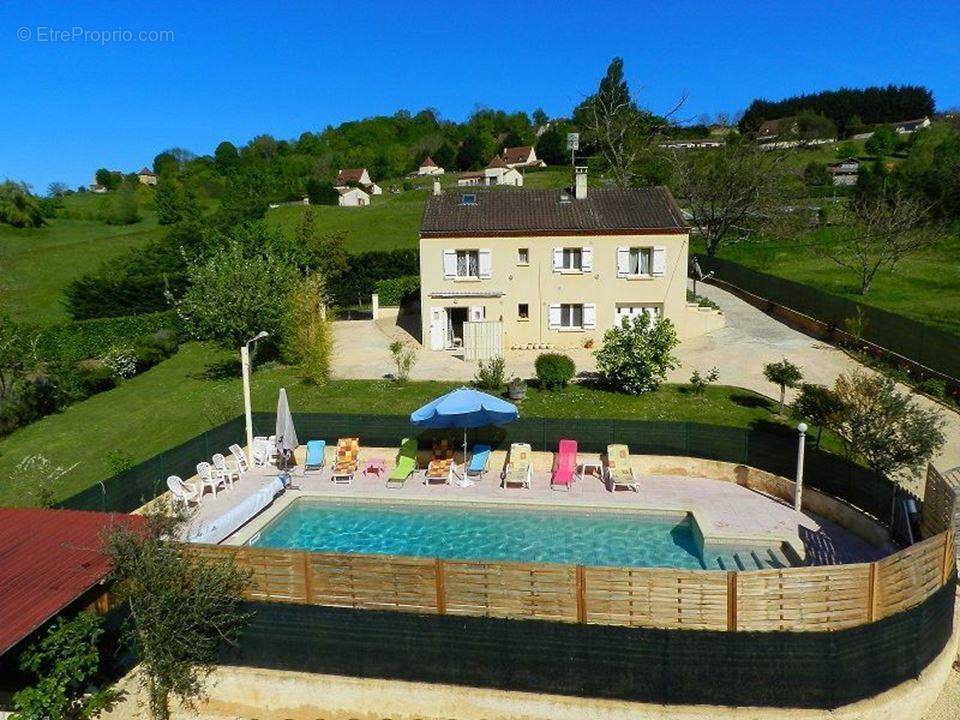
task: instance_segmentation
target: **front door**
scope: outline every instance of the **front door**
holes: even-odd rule
[[[443,350],[445,346],[447,323],[446,312],[444,308],[431,308],[430,325],[430,346],[432,350]]]

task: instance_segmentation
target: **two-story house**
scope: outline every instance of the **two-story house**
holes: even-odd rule
[[[425,208],[420,235],[422,334],[424,345],[438,351],[462,346],[465,322],[491,320],[501,322],[504,347],[543,345],[559,348],[581,346],[592,340],[598,343],[605,332],[624,317],[643,313],[671,319],[683,338],[706,330],[717,319],[707,320],[685,301],[689,235],[680,209],[666,188],[587,190],[587,168],[576,168],[574,190],[482,191],[463,189],[429,197]]]

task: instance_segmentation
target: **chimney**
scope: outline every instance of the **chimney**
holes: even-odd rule
[[[441,193],[441,182],[437,179],[433,179],[432,194],[438,197]]]
[[[585,166],[575,166],[575,199],[580,200],[587,198],[587,176],[588,168]]]

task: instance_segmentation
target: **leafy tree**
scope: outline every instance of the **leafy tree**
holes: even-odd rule
[[[304,379],[312,384],[323,385],[328,379],[333,340],[331,325],[326,316],[326,307],[329,302],[324,275],[315,273],[295,281],[291,294],[289,311],[282,338],[281,352],[285,360],[299,365]]]
[[[174,540],[183,522],[182,516],[168,516],[166,506],[145,515],[143,526],[135,528],[122,524],[115,526],[106,540],[106,549],[114,564],[113,576],[123,598],[128,602],[130,613],[125,625],[126,637],[138,657],[151,713],[156,720],[168,720],[171,694],[187,705],[203,695],[203,681],[214,667],[221,643],[234,643],[250,616],[240,610],[241,597],[249,581],[249,575],[230,561],[210,562],[186,551]]]
[[[54,198],[61,197],[70,193],[71,192],[69,186],[63,182],[51,182],[48,186],[47,195]]]
[[[548,165],[562,165],[568,161],[569,157],[569,153],[566,148],[566,138],[555,128],[550,128],[540,135],[537,141],[535,148],[537,157],[542,160]]]
[[[810,140],[828,138],[835,138],[837,135],[837,129],[834,122],[820,113],[817,113],[811,110],[804,110],[796,115],[796,135],[803,140]]]
[[[545,125],[549,122],[549,118],[545,111],[541,108],[537,108],[532,114],[532,121],[534,125],[539,128]]]
[[[802,379],[802,373],[800,368],[785,358],[778,362],[766,364],[763,369],[764,377],[770,382],[780,387],[780,397],[778,414],[782,415],[784,409],[786,388],[794,388],[799,384]]]
[[[180,164],[173,152],[168,150],[160,153],[156,155],[153,161],[153,170],[159,176],[163,177],[176,175],[180,169]]]
[[[842,415],[843,405],[840,399],[832,389],[826,386],[808,383],[801,383],[798,395],[793,404],[793,413],[798,417],[817,426],[816,444],[819,448],[823,428],[836,428]]]
[[[456,165],[459,170],[470,170],[480,168],[485,164],[486,160],[484,156],[485,150],[485,145],[483,140],[478,133],[474,132],[468,134],[461,144],[457,152],[456,159]]]
[[[602,347],[594,352],[600,381],[611,389],[633,395],[637,395],[657,389],[666,376],[668,370],[679,367],[679,360],[672,354],[679,341],[675,328],[669,319],[654,320],[646,312],[632,318],[624,317],[619,326],[610,329],[604,335]]]
[[[14,693],[13,702],[16,720],[86,720],[97,717],[120,699],[121,694],[110,687],[97,688],[90,685],[99,671],[100,657],[98,642],[103,632],[100,619],[91,613],[81,613],[71,620],[58,618],[40,641],[29,646],[20,659],[21,669],[37,676],[37,683]]]
[[[931,214],[940,219],[949,221],[960,219],[960,128],[935,127],[914,135],[908,157],[894,170],[893,178],[898,187],[911,196],[924,199],[930,207]]]
[[[438,167],[445,168],[449,168],[453,167],[456,161],[457,153],[456,147],[449,142],[443,142],[431,155]]]
[[[108,217],[106,222],[111,225],[126,225],[136,223],[141,219],[139,213],[139,207],[135,192],[130,186],[123,186],[116,194],[113,199]]]
[[[812,161],[805,166],[803,174],[805,183],[811,186],[822,186],[831,184],[831,178],[827,168],[826,164],[818,162]]]
[[[269,204],[264,189],[267,183],[263,171],[258,169],[245,169],[230,174],[227,179],[225,188],[220,207],[216,214],[216,219],[222,227],[229,227],[240,222],[260,219],[264,217]]]
[[[122,183],[122,177],[119,173],[111,171],[106,168],[101,168],[96,171],[95,175],[96,183],[110,190],[116,189]]]
[[[335,283],[347,272],[349,265],[349,254],[346,248],[344,235],[339,233],[321,233],[317,225],[314,209],[308,207],[301,217],[295,232],[297,248],[304,258],[307,266],[319,272],[329,285]]]
[[[226,171],[235,166],[239,159],[239,155],[237,149],[234,144],[228,141],[223,141],[215,148],[214,156],[215,160],[221,171]]]
[[[838,144],[836,151],[836,155],[839,160],[858,157],[859,152],[859,148],[856,142],[849,141]]]
[[[899,144],[899,138],[897,134],[891,127],[885,125],[877,128],[866,142],[864,147],[867,153],[879,157],[883,157],[892,154],[897,148]]]
[[[322,205],[335,206],[339,204],[339,194],[332,183],[322,181],[317,178],[311,178],[307,181],[306,188],[307,196],[311,205]]]
[[[168,225],[190,219],[196,219],[200,213],[199,207],[194,196],[180,183],[168,176],[162,176],[158,183],[155,198],[155,208],[159,224]]]
[[[39,227],[44,224],[42,208],[37,198],[33,196],[28,185],[8,180],[0,184],[0,223],[5,223],[19,228],[30,227]]]

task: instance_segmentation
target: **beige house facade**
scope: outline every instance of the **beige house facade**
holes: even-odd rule
[[[499,322],[504,348],[545,347],[558,349],[599,345],[605,332],[625,318],[645,313],[654,318],[670,318],[684,338],[710,329],[701,311],[686,301],[689,234],[679,208],[666,188],[586,190],[586,169],[578,169],[576,191],[459,191],[428,199],[420,239],[422,335],[424,346],[436,350],[458,349],[465,339],[465,322]]]

